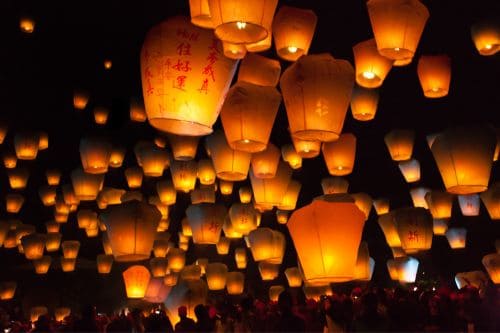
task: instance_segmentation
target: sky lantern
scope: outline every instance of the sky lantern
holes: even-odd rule
[[[229,253],[230,245],[230,239],[226,237],[222,236],[219,239],[219,240],[216,245],[216,249],[218,254],[221,255],[226,255]]]
[[[158,130],[179,135],[198,136],[210,134],[219,113],[236,68],[236,61],[221,56],[223,51],[221,43],[216,40],[212,31],[199,28],[192,25],[187,18],[178,16],[169,19],[152,28],[148,33],[142,47],[141,56],[141,69],[143,92],[146,112],[151,125]],[[164,74],[165,68],[164,64],[168,64],[168,75]]]
[[[49,146],[49,137],[47,133],[45,132],[40,132],[38,133],[39,141],[39,145],[38,149],[41,151],[42,150],[46,150]]]
[[[156,257],[154,258],[149,259],[150,269],[153,277],[164,277],[166,273],[168,266],[168,262],[167,258],[163,257]]]
[[[98,219],[97,213],[92,210],[88,209],[80,209],[77,214],[77,217],[78,227],[83,229],[89,227],[93,225],[97,225]]]
[[[54,221],[46,221],[45,224],[47,233],[58,233],[60,230],[60,224]],[[2,243],[1,239],[3,238],[0,237],[0,244]],[[1,224],[0,222],[0,229],[1,230]],[[1,235],[1,232],[1,231],[0,232],[0,234]]]
[[[183,218],[181,222],[182,234],[187,237],[192,237],[192,230],[188,220],[186,216],[185,218]]]
[[[8,194],[5,196],[6,206],[6,211],[9,213],[18,213],[21,209],[24,203],[25,199],[23,195],[16,193],[10,193],[12,194]]]
[[[219,182],[219,186],[220,192],[222,195],[231,195],[233,191],[233,187],[234,183],[231,181],[220,180]]]
[[[286,210],[290,211],[295,209],[301,187],[301,183],[297,181],[293,180],[291,180],[288,185],[287,190],[284,195],[281,202],[277,207],[281,210]]]
[[[68,258],[60,257],[60,265],[63,272],[71,272],[75,271],[76,265],[76,258]]]
[[[122,273],[123,279],[125,285],[126,293],[128,298],[143,298],[144,296],[151,277],[149,270],[145,267],[141,265],[135,265],[130,267]]]
[[[46,172],[46,176],[48,185],[53,186],[58,186],[60,182],[61,175],[61,171],[56,169],[48,169]]]
[[[109,109],[108,109],[104,107],[98,106],[99,107],[95,107],[93,111],[94,118],[94,122],[99,125],[105,125],[107,122],[109,115]]]
[[[361,192],[359,193],[350,194],[350,195],[354,200],[354,202],[359,209],[363,212],[365,216],[365,220],[367,220],[370,214],[371,209],[372,207],[373,201],[370,195],[369,195],[365,193]]]
[[[405,161],[411,159],[412,155],[414,142],[414,138],[415,134],[413,130],[395,129],[385,135],[384,140],[391,156],[392,160],[397,161]]]
[[[280,294],[284,291],[285,291],[285,287],[281,285],[276,285],[269,287],[269,300],[273,302],[277,302]]]
[[[419,59],[417,67],[417,71],[420,83],[425,97],[430,98],[440,98],[448,95],[451,77],[451,59],[446,55],[422,55]]]
[[[484,288],[488,282],[488,279],[486,275],[483,271],[470,271],[466,272],[460,272],[455,275],[455,282],[459,290],[465,287],[471,287],[475,288],[479,290]]]
[[[496,134],[489,127],[462,127],[452,128],[445,131],[436,137],[431,149],[447,191],[456,194],[469,194],[487,191],[496,143]]]
[[[433,230],[433,223],[432,216],[429,211],[423,208],[418,207],[416,208],[401,208],[394,210],[391,214],[393,217],[401,243],[401,246],[406,253],[413,253],[424,250],[430,249],[432,244]]]
[[[76,196],[79,200],[84,201],[91,201],[96,199],[98,194],[103,187],[104,179],[104,174],[90,174],[85,172],[80,168],[79,168],[72,171],[71,174],[72,185]]]
[[[317,20],[316,14],[311,10],[303,9],[287,6],[281,6],[276,15],[273,21],[273,34],[277,55],[284,60],[291,61],[295,61],[303,55],[307,55],[315,31]]]
[[[61,322],[67,317],[71,314],[71,308],[67,307],[59,307],[54,310],[54,315],[55,319],[57,322]]]
[[[181,249],[177,248],[171,248],[167,255],[168,263],[168,269],[173,272],[176,273],[180,272],[184,268],[186,259],[185,256],[185,251]]]
[[[125,169],[124,173],[127,181],[128,187],[132,189],[136,189],[141,187],[143,178],[143,172],[141,168],[137,167],[130,167],[126,169]]]
[[[258,213],[256,209],[250,204],[235,203],[230,207],[228,215],[231,220],[231,224],[236,231],[244,235],[248,235],[251,231],[256,229],[258,226]]]
[[[288,221],[290,211],[289,213],[289,211],[277,209],[276,212],[276,219],[279,224],[286,224]]]
[[[113,255],[102,254],[98,254],[96,259],[97,265],[97,269],[99,274],[109,274],[111,271],[114,258]]]
[[[443,191],[434,190],[429,192],[425,195],[425,199],[432,215],[435,218],[441,219],[442,218],[447,219],[451,217],[453,199],[453,195]]]
[[[410,193],[414,207],[421,207],[427,209],[429,209],[425,196],[431,191],[429,188],[425,187],[418,187],[410,189]]]
[[[126,151],[125,148],[121,147],[113,147],[110,154],[109,165],[110,167],[114,168],[118,168],[122,166]]]
[[[286,243],[284,235],[280,232],[269,228],[258,228],[248,233],[248,239],[253,258],[255,262],[264,261],[272,263],[280,264],[282,261],[286,247]]]
[[[171,248],[173,247],[171,242],[169,240],[171,235],[167,232],[157,232],[153,245],[153,253],[155,257],[166,257],[166,256]]]
[[[88,103],[89,99],[89,95],[86,91],[78,89],[74,91],[73,98],[73,104],[74,108],[78,110],[82,110],[85,109]]]
[[[50,232],[45,235],[45,247],[48,253],[49,252],[54,252],[59,250],[61,242],[62,236],[62,234],[58,232]]]
[[[217,244],[219,240],[222,229],[223,222],[227,212],[224,206],[212,204],[204,204],[190,205],[186,210],[186,214],[193,233],[193,242],[196,244]]]
[[[15,153],[9,152],[4,152],[3,156],[3,160],[5,168],[10,169],[16,168],[17,164],[17,157]]]
[[[263,179],[269,178],[273,178],[276,174],[280,158],[280,151],[273,143],[269,143],[265,150],[252,154],[251,163],[252,171],[256,178]]]
[[[274,206],[279,206],[288,188],[288,185],[290,181],[292,172],[291,168],[283,162],[279,162],[278,168],[275,177],[271,178],[261,179],[256,177],[253,172],[253,168],[250,172],[250,176],[255,202],[259,204]]]
[[[409,183],[418,182],[420,179],[420,164],[418,160],[414,159],[404,161],[400,161],[398,164],[400,170],[406,182]]]
[[[375,263],[374,259],[369,256],[368,244],[365,241],[361,242],[359,247],[358,252],[355,271],[355,279],[362,281],[370,281],[372,277],[373,272]]]
[[[231,295],[239,295],[243,293],[244,289],[245,280],[245,276],[242,272],[238,272],[234,271],[236,272],[229,272],[227,273],[226,284],[226,289],[228,294]]]
[[[239,239],[243,237],[243,234],[237,231],[233,226],[230,219],[229,215],[227,215],[224,220],[224,222],[222,228],[224,232],[225,237],[229,238],[230,239]]]
[[[251,188],[244,186],[245,187],[240,187],[238,191],[240,202],[244,204],[246,203],[250,203],[252,199],[252,192]]]
[[[356,137],[350,133],[342,133],[337,141],[323,143],[322,150],[324,159],[326,163],[329,173],[333,176],[343,176],[352,173],[354,165],[356,152]]]
[[[45,237],[41,234],[34,233],[32,234],[26,235],[21,238],[21,242],[26,259],[33,260],[41,258],[43,255],[45,247]]]
[[[348,61],[334,59],[330,54],[307,55],[302,57],[285,70],[280,80],[280,85],[289,122],[291,135],[304,140],[315,140],[324,142],[337,140],[342,130],[345,117],[349,104],[354,83],[354,70]]]
[[[15,281],[3,281],[1,282],[0,283],[0,300],[6,301],[14,298],[15,293],[17,286],[17,282]]]
[[[43,316],[48,314],[48,310],[46,306],[35,306],[30,309],[30,320],[33,324],[34,323],[38,320],[40,316]]]
[[[18,159],[23,160],[32,160],[36,159],[39,148],[39,135],[35,133],[27,132],[21,132],[15,134],[14,139],[14,145],[16,154]]]
[[[492,253],[494,254],[489,254],[483,257],[482,262],[482,263],[489,275],[494,284],[500,284],[500,254],[496,253]]]
[[[278,60],[272,59],[256,54],[249,53],[245,57],[241,62],[238,71],[238,82],[241,81],[260,86],[274,87],[278,84],[281,72],[281,66]]]
[[[61,247],[62,247],[63,257],[67,259],[76,259],[78,255],[80,247],[80,242],[75,240],[67,240],[62,242]]]
[[[302,140],[298,138],[292,136],[292,140],[295,151],[301,158],[313,158],[319,155],[321,151],[321,143],[320,141]]]
[[[302,278],[300,270],[298,267],[290,267],[286,269],[285,269],[284,273],[287,279],[288,284],[290,288],[294,288],[299,287],[302,285]]]
[[[388,268],[389,266],[389,262],[393,263],[394,269],[395,269],[396,279],[401,283],[415,283],[416,277],[418,271],[419,261],[412,257],[400,257],[398,258],[388,260]],[[394,276],[391,274],[391,278]]]
[[[466,195],[458,195],[458,200],[461,211],[464,216],[477,216],[479,215],[480,207],[480,198],[478,194],[470,194]]]
[[[165,285],[162,278],[151,278],[148,284],[145,295],[143,299],[144,301],[152,303],[163,303],[166,299],[171,291],[171,288]]]
[[[3,144],[4,141],[8,131],[8,125],[3,122],[0,122],[0,144]]]
[[[245,44],[245,46],[248,52],[261,52],[266,51],[270,49],[272,45],[272,28],[270,24],[268,31],[269,29],[269,33],[268,36],[264,39],[258,42]]]
[[[161,218],[161,214],[155,206],[139,201],[134,200],[125,202],[120,205],[112,206],[101,214],[101,219],[106,227],[107,233],[115,260],[119,262],[126,262],[143,260],[149,258],[153,245],[158,224]]]
[[[243,59],[247,52],[247,48],[246,50],[245,44],[239,44],[222,41],[223,53],[225,57],[231,59],[236,60]]]
[[[33,265],[35,269],[35,273],[40,275],[47,274],[52,262],[52,257],[47,255],[46,255],[32,261]]]
[[[35,22],[32,18],[27,16],[24,16],[20,18],[19,22],[19,26],[22,32],[30,34],[34,32],[35,26]]]
[[[289,164],[292,169],[298,169],[302,167],[302,158],[295,150],[294,146],[291,144],[286,144],[288,145],[283,145],[281,148],[281,153],[283,160]]]
[[[451,248],[454,249],[462,249],[466,247],[466,241],[467,229],[465,228],[457,228],[453,227],[455,228],[449,228],[445,233],[445,235]]]
[[[171,162],[170,168],[174,187],[177,191],[181,191],[187,193],[195,188],[196,183],[197,169],[197,164],[195,160],[187,161],[177,161],[175,160]]]
[[[145,176],[154,177],[160,177],[163,175],[164,169],[169,166],[169,155],[167,151],[152,144],[146,144],[142,145],[136,145],[135,150],[138,163],[142,168]]]
[[[281,101],[281,95],[273,86],[262,86],[240,81],[230,88],[221,110],[221,118],[224,131],[229,146],[233,149],[251,153],[263,151],[267,146],[276,115]]]
[[[130,120],[136,122],[145,122],[147,119],[146,110],[145,112],[144,104],[135,99],[131,99],[129,112]]]
[[[394,220],[393,214],[394,213],[391,212],[380,215],[378,219],[378,223],[382,230],[384,234],[387,243],[389,247],[394,248],[398,248],[402,246],[400,237]]]
[[[194,159],[196,155],[198,145],[199,137],[193,136],[181,136],[172,134],[168,136],[168,138],[173,154],[175,160],[186,161]]]
[[[368,121],[374,119],[376,113],[379,100],[379,93],[377,89],[372,89],[364,88],[359,86],[355,86],[351,99],[350,105],[353,118],[360,121]]]
[[[110,143],[105,140],[97,138],[82,138],[80,141],[80,156],[83,168],[86,173],[95,174],[102,174],[107,172],[111,154],[112,147]]]
[[[64,201],[65,203],[71,205],[78,205],[80,202],[80,200],[76,195],[72,184],[65,184],[62,186],[62,190]]]
[[[448,229],[449,220],[447,219],[440,219],[434,218],[433,221],[433,231],[434,235],[439,236],[444,236],[446,232]]]
[[[392,67],[393,61],[379,54],[375,40],[374,38],[369,40],[363,41],[353,46],[354,59],[356,74],[356,81],[359,86],[366,88],[377,88],[381,86]]]
[[[367,6],[373,32],[379,53],[389,59],[398,60],[413,58],[415,52],[429,15],[428,9],[418,0],[368,0]]]
[[[209,263],[206,268],[206,278],[209,291],[210,290],[222,290],[225,288],[228,271],[228,269],[226,265],[222,263]]]
[[[236,262],[237,269],[246,269],[247,265],[247,257],[245,248],[241,247],[237,248],[236,248],[234,252],[235,264]]]
[[[217,131],[206,138],[207,147],[210,150],[213,163],[217,177],[224,180],[239,181],[246,179],[250,165],[251,155],[250,153],[236,150],[233,150],[228,144],[222,131]]]
[[[208,0],[189,0],[189,6],[190,10],[191,22],[194,25],[202,28],[213,29],[214,27],[212,20],[208,3]]]
[[[500,25],[496,22],[483,21],[475,24],[471,27],[471,33],[474,44],[480,55],[487,56],[493,55],[497,53],[500,49]]]
[[[306,206],[295,211],[288,221],[287,226],[296,249],[304,277],[305,282],[315,285],[323,285],[334,282],[348,281],[354,278],[356,260],[365,218],[364,214],[354,203],[346,202],[328,202],[321,200],[317,200]]]
[[[161,202],[168,205],[172,205],[175,204],[176,200],[176,195],[177,193],[172,182],[168,180],[161,180],[156,183],[156,187],[158,196],[159,197]]]
[[[500,183],[499,182],[492,184],[488,190],[480,194],[481,199],[486,208],[491,219],[496,220],[500,220]]]
[[[277,278],[279,274],[279,270],[280,266],[279,264],[275,264],[264,261],[262,261],[258,263],[258,267],[261,277],[263,281],[269,281],[273,280]]]
[[[215,203],[215,193],[214,188],[208,185],[203,185],[199,188],[195,189],[190,192],[191,202],[192,204],[207,203]]]
[[[208,0],[209,7],[213,22],[216,36],[223,41],[240,44],[244,43],[246,44],[258,42],[266,38],[271,32],[270,30],[278,0],[257,0],[249,2],[238,0]]]
[[[198,161],[198,178],[200,179],[200,183],[203,185],[207,185],[214,184],[216,177],[216,175],[214,167],[211,159],[202,159]]]

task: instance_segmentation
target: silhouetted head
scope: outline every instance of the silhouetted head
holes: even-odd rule
[[[187,317],[187,307],[185,306],[180,306],[178,309],[178,314],[180,318],[183,318]]]
[[[287,291],[285,290],[279,294],[278,301],[278,306],[281,312],[282,311],[283,312],[290,311],[292,307],[293,300],[291,294]]]

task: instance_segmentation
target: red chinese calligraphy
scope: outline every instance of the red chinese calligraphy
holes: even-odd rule
[[[180,75],[179,77],[178,75],[174,82],[173,87],[177,89],[183,90],[184,92],[186,83],[187,76],[183,75]]]
[[[176,49],[179,56],[187,56],[191,55],[191,46],[189,43],[185,43],[183,42],[179,44]]]
[[[408,240],[411,241],[418,242],[418,240],[419,236],[417,231],[409,231],[408,234]]]
[[[192,68],[190,66],[190,61],[186,60],[187,61],[183,61],[180,59],[178,59],[176,64],[171,67],[178,71],[187,72],[191,71]]]
[[[208,79],[204,79],[202,83],[202,85],[198,91],[200,92],[204,92],[206,95],[208,92],[208,86],[209,82]]]

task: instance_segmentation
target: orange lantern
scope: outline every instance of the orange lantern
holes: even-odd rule
[[[39,135],[39,143],[38,150],[44,150],[48,148],[49,146],[49,138],[47,133],[45,132],[39,132],[38,137]]]
[[[31,260],[40,259],[43,255],[45,247],[45,238],[42,234],[32,233],[33,234],[26,235],[21,238],[21,243],[26,259]]]
[[[61,173],[59,170],[55,169],[50,169],[46,171],[46,176],[48,185],[53,186],[58,186],[60,182],[61,174]]]
[[[15,151],[18,159],[23,160],[35,160],[39,149],[39,135],[34,133],[25,132],[15,133],[14,141]]]
[[[130,108],[129,112],[130,118],[132,121],[139,122],[145,122],[147,118],[146,112],[143,103],[138,101],[134,99],[132,99],[130,103]]]
[[[256,203],[268,206],[277,206],[281,204],[283,197],[287,191],[291,176],[292,171],[284,162],[279,162],[275,177],[263,179],[258,178],[254,175],[253,168],[250,172],[250,178],[255,200]]]
[[[479,290],[484,288],[489,281],[486,275],[483,271],[470,271],[466,272],[460,272],[455,275],[455,282],[459,290],[465,287],[471,287],[475,288]]]
[[[70,316],[71,312],[71,308],[65,307],[57,307],[54,312],[54,316],[56,321],[61,322],[67,317]]]
[[[446,55],[439,55],[431,56],[422,55],[419,59],[417,69],[418,77],[424,93],[424,96],[428,98],[439,98],[448,95],[449,88],[451,77],[451,59]]]
[[[440,219],[434,218],[433,221],[433,231],[434,235],[439,236],[444,236],[446,232],[448,229],[449,220],[447,219]]]
[[[5,168],[10,169],[16,168],[17,162],[17,156],[13,153],[9,152],[5,152],[3,158]]]
[[[164,170],[169,164],[169,156],[167,151],[152,144],[147,143],[138,143],[134,149],[139,166],[141,166],[143,170],[144,175],[152,177],[162,177]]]
[[[379,54],[375,40],[376,39],[370,39],[356,44],[353,48],[357,84],[366,88],[377,88],[381,86],[392,66],[393,61]],[[377,101],[378,99],[378,93],[377,95]]]
[[[22,32],[31,34],[32,32],[33,34],[35,26],[35,22],[32,18],[25,16],[23,17],[21,17],[19,22],[19,26]]]
[[[157,182],[156,185],[157,192],[161,202],[167,205],[171,205],[175,204],[176,200],[176,191],[171,181],[166,180],[162,180]]]
[[[279,274],[279,270],[280,266],[279,264],[274,264],[263,261],[262,261],[258,263],[258,267],[261,277],[263,281],[268,281],[276,279]]]
[[[191,227],[187,218],[183,218],[181,224],[182,230],[182,234],[187,237],[192,237],[192,231]]]
[[[254,261],[266,261],[270,263],[279,264],[281,263],[283,258],[286,247],[286,243],[284,235],[280,232],[269,228],[257,228],[249,233],[248,240]]]
[[[427,209],[429,209],[427,202],[425,198],[427,194],[431,191],[429,188],[423,187],[417,187],[410,190],[410,194],[413,202],[413,206],[416,207],[421,207]]]
[[[273,34],[277,55],[281,58],[288,61],[295,61],[303,55],[307,55],[315,30],[317,21],[317,17],[313,11],[287,6],[281,6],[276,15],[273,21]]]
[[[419,264],[418,260],[412,257],[399,257],[394,259],[390,259],[386,262],[392,279],[397,280],[401,283],[414,283],[416,278],[417,273]]]
[[[247,265],[247,259],[246,252],[245,248],[236,248],[235,251],[235,259],[236,265],[238,269],[246,269]]]
[[[405,161],[410,159],[412,155],[413,150],[414,138],[414,130],[407,130],[395,129],[385,135],[384,140],[391,156],[394,161]]]
[[[463,228],[449,228],[445,233],[445,235],[451,248],[454,249],[461,249],[466,247],[466,241],[467,229]]]
[[[187,193],[195,188],[197,173],[197,163],[194,161],[179,161],[173,160],[170,167],[171,171],[174,188],[178,191],[181,191]]]
[[[196,244],[217,244],[219,240],[222,229],[223,222],[227,212],[224,206],[220,205],[201,203],[203,204],[191,205],[186,209],[186,214],[193,233],[193,242]]]
[[[9,184],[12,189],[23,189],[26,187],[28,180],[29,176],[29,172],[26,168],[18,167],[17,168],[8,170],[7,173],[9,180]]]
[[[128,298],[142,298],[145,296],[146,290],[150,280],[151,276],[150,272],[146,267],[139,265],[135,265],[130,267],[122,273],[123,278],[125,286],[126,292]]]
[[[251,164],[253,173],[256,177],[262,179],[269,178],[273,178],[276,174],[280,157],[280,151],[276,146],[271,143],[269,143],[264,151],[259,152],[252,154]]]
[[[226,285],[226,289],[228,294],[231,295],[239,295],[243,293],[244,289],[245,276],[243,273],[239,272],[228,272],[227,274]]]
[[[240,64],[238,72],[238,82],[242,81],[259,86],[264,86],[275,87],[278,83],[281,72],[281,67],[279,61],[264,57],[260,55],[250,53],[246,55]]]
[[[323,190],[323,194],[330,194],[347,193],[349,185],[348,181],[342,177],[338,176],[334,176],[330,177],[324,178],[321,181],[321,185]]]
[[[155,277],[164,277],[166,273],[168,266],[168,262],[166,258],[164,257],[156,257],[149,260],[151,261],[149,261],[151,272],[154,278]]]
[[[379,53],[387,58],[397,60],[412,58],[416,50],[427,20],[429,16],[429,12],[423,3],[417,0],[368,0],[367,6],[373,32]]]
[[[15,293],[17,286],[17,282],[15,281],[3,281],[1,282],[0,283],[0,300],[9,300],[14,298]]]
[[[430,191],[425,195],[425,199],[431,213],[434,218],[441,219],[447,219],[451,217],[453,196],[447,192],[439,191]]]
[[[277,207],[282,210],[286,210],[290,211],[295,209],[301,187],[301,183],[297,181],[293,180],[291,180],[288,185],[287,190],[284,195],[281,202]]]
[[[101,254],[99,254],[96,259],[97,263],[97,269],[99,274],[108,274],[111,272],[113,261],[113,255]]]
[[[378,223],[382,230],[384,234],[387,244],[392,248],[401,248],[401,241],[394,219],[393,212],[383,214],[378,217]]]
[[[177,248],[171,248],[167,255],[168,263],[168,269],[173,272],[177,273],[181,271],[184,268],[185,264],[185,251],[181,249]]]
[[[52,257],[50,256],[43,256],[38,259],[33,260],[33,265],[35,269],[36,274],[46,274],[48,271],[52,262]]]
[[[303,140],[332,141],[337,140],[342,130],[346,112],[349,104],[354,83],[354,71],[350,63],[345,60],[337,60],[327,53],[317,55],[310,55],[302,57],[284,71],[280,81],[280,85],[287,113],[291,134]]]
[[[494,284],[500,284],[500,254],[496,253],[492,253],[494,254],[489,254],[483,257],[482,262],[483,265],[486,269],[490,277]]]
[[[223,53],[225,57],[231,59],[235,60],[242,59],[244,58],[247,52],[247,50],[245,46],[245,44],[240,44],[225,42],[227,41],[222,41]]]
[[[61,257],[60,259],[60,263],[62,271],[65,272],[72,272],[75,270],[76,262],[76,258],[67,258]]]
[[[82,228],[87,228],[97,224],[98,220],[97,217],[97,213],[89,209],[82,209],[78,211],[77,216],[78,227],[84,229]]]
[[[211,159],[202,159],[198,161],[198,178],[200,179],[200,183],[203,185],[209,185],[214,184],[216,176],[214,167]]]
[[[218,131],[206,138],[207,147],[210,151],[215,170],[218,178],[225,180],[236,181],[246,180],[250,164],[251,156],[250,153],[234,150],[229,146],[223,133]]]
[[[216,245],[216,249],[218,254],[221,255],[226,255],[229,253],[230,245],[230,239],[226,237],[222,236],[219,239],[218,243]]]
[[[85,91],[81,90],[75,90],[73,96],[73,104],[74,108],[78,110],[82,110],[85,109],[88,103],[89,98],[89,94]]]
[[[356,193],[354,194],[350,194],[350,195],[354,200],[354,202],[359,209],[363,212],[365,216],[365,220],[367,220],[370,214],[373,202],[372,198],[367,194],[365,193]]]
[[[58,232],[48,232],[45,236],[45,247],[48,253],[49,252],[54,252],[59,250],[61,242],[62,236],[62,234]]]
[[[79,168],[71,171],[71,178],[74,192],[78,199],[82,201],[91,201],[96,199],[99,192],[102,189],[104,180],[104,174],[90,174],[83,171],[83,170]]]
[[[133,189],[141,187],[143,178],[143,172],[141,168],[137,167],[129,167],[124,171],[125,175],[129,188]]]
[[[6,211],[10,213],[18,213],[21,209],[24,203],[25,199],[23,195],[15,193],[11,194],[7,194],[5,198],[6,204]]]
[[[268,36],[264,39],[260,41],[255,43],[245,44],[245,46],[248,52],[262,52],[270,49],[272,44],[272,34],[271,27],[269,27],[269,32]]]
[[[467,128],[454,128],[446,131],[437,136],[431,148],[435,160],[437,164],[447,191],[451,193],[460,194],[470,194],[485,191],[488,187],[489,180],[496,143],[496,134],[490,128],[478,127],[471,127]]]
[[[147,35],[141,51],[141,67],[143,91],[146,110],[150,124],[161,131],[181,135],[198,136],[210,134],[219,112],[235,71],[236,61],[223,57],[218,57],[222,52],[221,43],[215,39],[212,31],[199,28],[192,25],[187,17],[173,17],[152,28]],[[169,75],[165,76],[164,70],[166,62],[170,64]],[[232,7],[241,10],[240,6]]]
[[[491,219],[496,220],[500,219],[500,182],[492,184],[488,190],[480,194],[480,198],[481,198],[486,208]]]
[[[121,147],[113,147],[110,154],[109,165],[110,167],[114,168],[118,168],[122,166],[124,158],[125,158],[125,149]]]
[[[477,216],[479,215],[480,205],[480,198],[478,194],[470,194],[468,195],[460,195],[458,196],[458,200],[461,211],[464,216]]]
[[[224,289],[226,285],[226,281],[228,273],[228,269],[226,265],[222,263],[209,263],[206,268],[206,278],[209,290],[220,290]]]
[[[69,205],[78,205],[80,202],[80,200],[76,195],[74,191],[73,186],[72,184],[66,184],[62,186],[62,190],[63,194],[64,202]]]
[[[191,23],[202,28],[214,29],[214,26],[210,13],[209,5],[208,4],[208,0],[190,0],[189,5],[191,17]]]
[[[365,241],[361,242],[359,247],[358,252],[355,271],[355,279],[362,281],[367,281],[371,280],[372,275],[374,266],[374,260],[369,256],[369,252],[368,245]]]
[[[80,242],[75,240],[70,240],[72,241],[63,241],[61,245],[63,253],[63,257],[67,259],[75,259],[77,258],[80,247]]]
[[[283,210],[278,209],[276,212],[276,218],[278,223],[281,224],[286,224],[288,221],[289,211]]]
[[[360,121],[368,121],[374,119],[377,109],[379,98],[379,94],[377,89],[372,89],[364,88],[356,86],[353,91],[351,99],[351,110],[353,118]]]
[[[343,176],[352,173],[354,165],[356,150],[356,138],[353,134],[345,133],[340,135],[339,139],[336,141],[323,143],[322,150],[324,159],[330,174],[336,176]]]
[[[316,141],[302,140],[292,136],[292,140],[295,152],[302,158],[313,158],[319,155],[319,154],[321,150],[321,143],[320,141]]]
[[[302,278],[299,267],[289,267],[291,268],[287,268],[284,272],[285,276],[286,276],[289,287],[293,288],[296,287],[300,287],[302,284]]]
[[[187,136],[169,135],[168,137],[173,154],[175,160],[186,161],[194,159],[196,155],[199,138],[194,136]]]
[[[221,194],[224,195],[231,195],[233,191],[233,185],[234,183],[230,181],[220,180],[219,182],[219,186]]]
[[[474,24],[471,28],[471,32],[472,38],[476,48],[481,55],[486,56],[494,55],[496,53],[500,50],[500,27],[498,22],[492,22],[484,21]]]
[[[106,70],[110,70],[112,67],[112,61],[109,59],[105,59],[103,63],[104,67]]]
[[[414,253],[423,250],[431,249],[433,233],[433,221],[432,216],[429,211],[423,208],[418,207],[416,208],[402,208],[394,210],[391,214],[393,216],[400,240],[401,240],[401,246],[406,253]]]
[[[302,167],[302,158],[295,150],[294,146],[290,144],[289,144],[282,146],[281,151],[281,152],[283,160],[289,164],[292,169],[298,169]]]
[[[258,227],[258,213],[255,209],[252,204],[246,204],[234,203],[229,210],[229,217],[231,221],[231,224],[235,231],[243,235],[247,235]]]
[[[250,203],[252,199],[252,192],[250,188],[246,187],[242,187],[238,190],[240,201],[240,202],[244,204],[246,203]],[[253,168],[253,163],[252,166]]]
[[[107,122],[109,114],[109,110],[107,108],[103,107],[95,107],[93,111],[94,116],[94,120],[96,124],[101,125],[105,125]]]
[[[49,221],[45,223],[47,233],[58,233],[60,229],[60,224],[54,221]],[[2,243],[0,240],[0,244]],[[1,240],[1,236],[0,238]],[[1,223],[0,225],[1,226]],[[0,229],[1,231],[1,228]]]
[[[398,164],[400,170],[407,183],[411,183],[416,182],[420,180],[420,164],[418,160],[414,159],[404,161],[400,161]]]

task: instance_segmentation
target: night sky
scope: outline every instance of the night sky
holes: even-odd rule
[[[45,183],[45,170],[58,167],[63,173],[61,184],[70,183],[70,171],[80,166],[79,143],[81,136],[94,134],[106,136],[110,141],[128,147],[123,168],[109,170],[104,185],[127,189],[123,169],[136,164],[132,146],[139,140],[152,140],[158,133],[148,124],[131,122],[129,118],[129,101],[142,95],[139,60],[141,46],[148,29],[174,15],[189,15],[188,0],[136,1],[25,1],[3,0],[0,4],[0,33],[2,44],[0,55],[0,119],[10,127],[0,152],[13,151],[14,133],[21,131],[46,131],[49,135],[49,149],[38,153],[36,161],[18,161],[18,165],[29,167],[30,175],[27,189],[23,191],[27,201],[18,216],[6,213],[3,199],[10,190],[5,168],[0,168],[1,219],[20,218],[23,222],[36,225],[39,232],[45,232],[44,223],[53,218],[52,207],[43,207],[38,195],[38,187]],[[425,136],[455,125],[487,122],[498,128],[500,124],[500,56],[479,56],[470,36],[471,25],[481,19],[500,15],[500,2],[496,0],[452,1],[424,1],[430,14],[413,62],[405,67],[393,67],[380,90],[379,105],[375,120],[367,122],[355,121],[348,110],[343,132],[352,132],[358,138],[354,172],[347,177],[350,184],[349,193],[366,192],[374,198],[388,197],[392,208],[412,206],[409,189],[418,186],[445,189],[426,140]],[[56,258],[47,276],[36,276],[32,265],[15,250],[0,249],[0,280],[18,279],[18,295],[30,295],[24,303],[36,304],[51,294],[51,301],[60,304],[96,301],[109,307],[125,293],[119,272],[128,265],[115,263],[112,275],[99,277],[95,268],[95,256],[103,251],[100,238],[87,239],[84,230],[76,228],[76,214],[71,214],[68,223],[62,226],[63,239],[79,239],[82,243],[76,273],[61,273]],[[500,223],[490,220],[483,205],[479,217],[463,217],[455,199],[450,226],[464,226],[468,229],[466,250],[451,250],[445,237],[434,237],[432,249],[425,253],[416,255],[421,265],[419,276],[442,281],[451,285],[456,272],[483,269],[481,259],[485,254],[494,252],[494,240],[500,237]],[[352,45],[373,37],[365,0],[331,1],[280,0],[278,4],[313,9],[319,18],[309,54],[330,53],[336,58],[349,60],[353,64]],[[449,54],[452,64],[452,76],[449,95],[439,99],[424,98],[416,72],[416,60],[421,54]],[[422,178],[417,184],[407,184],[388,152],[383,139],[385,134],[395,128],[408,128],[416,131],[413,157],[421,162]],[[278,225],[274,211],[263,213],[263,226],[271,226],[287,235],[287,252],[278,280],[261,283],[257,267],[248,251],[247,289],[257,295],[264,294],[270,285],[287,283],[282,273],[287,267],[296,266],[296,256],[285,225]],[[395,285],[389,279],[385,262],[391,255],[373,209],[364,229],[363,238],[368,242],[371,256],[376,260],[373,282],[383,286]],[[304,159],[302,169],[294,171],[292,178],[303,183],[297,207],[303,206],[322,193],[320,182],[328,173],[322,155],[314,159]],[[200,256],[209,257],[210,261],[224,261],[231,270],[236,270],[233,253],[235,247],[245,245],[242,241],[231,245],[230,255],[224,258],[216,255],[215,247],[190,245],[187,264]],[[270,141],[279,146],[291,143],[285,110],[282,102],[273,129]],[[170,232],[176,237],[190,196],[178,192],[177,203],[171,210]],[[72,100],[75,87],[90,91],[90,100],[84,112],[74,110]],[[95,125],[92,111],[98,105],[112,110],[106,126]],[[25,14],[37,21],[34,33],[26,34],[19,30],[19,18]],[[238,200],[238,187],[250,184],[248,180],[235,185],[232,197],[216,196],[228,207]],[[155,194],[155,179],[144,179],[143,194]],[[498,161],[492,170],[490,183],[500,180]],[[114,65],[110,71],[104,69],[103,59],[111,59]],[[273,48],[262,55],[278,59]],[[206,156],[200,144],[197,158]],[[81,207],[96,208],[94,203],[83,203]],[[282,72],[290,64],[281,60]],[[221,128],[220,119],[214,127]]]

